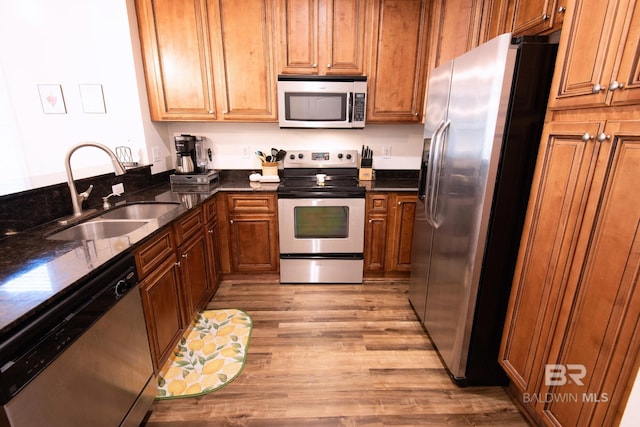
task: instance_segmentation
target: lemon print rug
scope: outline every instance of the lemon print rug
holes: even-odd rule
[[[158,391],[157,400],[199,396],[219,389],[234,380],[241,372],[244,366],[247,351],[252,328],[252,321],[249,315],[241,310],[233,309],[223,310],[206,310],[199,313],[191,327],[182,338],[173,354],[162,368],[158,378]]]

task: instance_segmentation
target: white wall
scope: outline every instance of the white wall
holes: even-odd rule
[[[10,155],[0,155],[0,194],[65,182],[64,158],[69,148],[82,141],[95,141],[103,143],[113,149],[121,145],[131,146],[136,161],[149,162],[147,150],[157,146],[167,162],[172,158],[165,125],[150,124],[144,86],[139,86],[142,69],[132,0],[105,1],[93,0],[0,0],[0,95],[7,96],[0,104],[3,150],[11,144]],[[72,163],[76,177],[84,177],[112,171],[108,157],[98,150],[84,147],[73,155]],[[38,84],[61,84],[67,114],[44,114],[38,91]],[[80,84],[102,84],[107,114],[88,114],[83,111],[79,88]],[[166,170],[166,165],[157,165],[156,170]]]
[[[369,126],[364,130],[339,131],[281,130],[274,124],[174,123],[150,122],[135,12],[134,0],[0,0],[0,97],[0,133],[4,152],[0,157],[0,195],[65,182],[64,158],[69,148],[82,141],[98,141],[112,148],[123,145],[133,148],[134,160],[146,164],[153,163],[153,149],[159,154],[151,172],[157,173],[174,167],[174,148],[171,136],[176,133],[194,133],[206,136],[215,156],[210,166],[216,168],[252,168],[260,166],[255,156],[244,157],[245,148],[268,150],[272,147],[318,149],[332,147],[359,149],[362,144],[369,145],[377,156],[384,145],[392,145],[392,157],[388,159],[376,158],[373,166],[379,168],[418,168],[422,141],[422,125],[406,125]],[[93,148],[84,148],[73,154],[72,163],[75,179],[112,171],[107,155]],[[38,92],[38,84],[61,84],[67,114],[44,114]],[[88,114],[83,111],[79,84],[102,84],[107,114]]]
[[[212,149],[213,161],[208,165],[214,169],[251,169],[260,167],[260,161],[254,154],[257,149],[269,154],[272,148],[288,150],[301,149],[352,149],[360,151],[363,144],[368,146],[374,150],[374,169],[419,169],[423,142],[423,125],[367,125],[364,129],[356,130],[316,129],[280,129],[276,123],[255,124],[225,123],[174,123],[169,124],[169,132],[171,136],[183,133],[205,136],[206,147]],[[385,159],[382,154],[384,146],[391,146],[391,156]]]

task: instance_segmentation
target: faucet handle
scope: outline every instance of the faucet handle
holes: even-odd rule
[[[94,186],[92,185],[91,185],[82,193],[81,193],[78,195],[81,200],[86,200],[89,196],[92,191]]]

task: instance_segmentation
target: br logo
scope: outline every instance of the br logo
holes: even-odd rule
[[[545,385],[550,386],[560,386],[573,383],[579,386],[584,386],[582,380],[586,375],[586,367],[581,364],[547,364],[545,367]]]

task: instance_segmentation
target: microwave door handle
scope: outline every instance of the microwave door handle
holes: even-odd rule
[[[348,94],[349,98],[347,105],[347,115],[349,123],[353,122],[353,110],[354,112],[353,105],[353,101],[354,99],[353,92],[349,92]]]
[[[434,163],[435,148],[437,144],[437,140],[439,133],[440,129],[444,126],[445,123],[443,119],[436,127],[430,139],[429,154],[424,178],[425,182],[424,189],[425,192],[424,197],[425,210],[427,219],[427,221],[433,225],[431,220],[432,214],[430,209],[431,205],[430,190],[432,183],[432,178]]]

